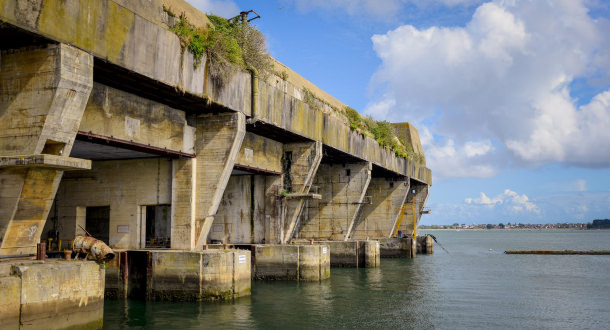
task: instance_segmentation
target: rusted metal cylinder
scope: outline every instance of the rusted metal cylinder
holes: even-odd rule
[[[115,255],[111,248],[107,246],[104,242],[96,239],[92,237],[78,236],[73,241],[72,249],[77,253],[85,253],[93,257],[99,262],[112,260]]]
[[[44,243],[38,243],[37,246],[37,251],[36,260],[42,260],[42,261],[46,260],[46,243],[42,242]]]

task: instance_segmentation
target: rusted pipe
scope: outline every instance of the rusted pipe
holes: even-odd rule
[[[77,236],[73,241],[72,250],[77,253],[84,253],[93,257],[99,262],[105,261],[109,261],[113,259],[115,255],[111,248],[102,241],[99,240],[92,237],[81,236]]]

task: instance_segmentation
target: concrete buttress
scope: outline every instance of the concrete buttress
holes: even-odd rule
[[[64,44],[55,44],[42,47],[3,51],[0,72],[0,255],[35,253],[40,237],[64,170],[77,169],[91,169],[90,161],[67,157],[70,153],[93,83],[93,57],[88,53]]]
[[[405,179],[397,181],[388,178],[380,177],[373,177],[368,187],[366,195],[370,197],[370,204],[365,204],[355,222],[351,237],[353,239],[364,239],[367,237],[384,238],[388,238],[393,235],[400,211],[396,210],[403,206],[409,192],[409,181]]]
[[[197,249],[207,242],[208,235],[212,225],[239,152],[246,132],[245,126],[246,122],[244,113],[223,113],[214,115],[202,115],[197,118],[195,150],[197,155],[195,159],[196,185],[194,191],[195,195],[193,199],[195,203],[195,219],[194,236],[197,240],[191,244],[191,249]]]
[[[418,233],[417,229],[422,213],[424,206],[426,205],[429,193],[429,185],[415,183],[410,186],[409,193],[404,205],[406,209],[402,224],[399,229],[405,233],[417,237]],[[415,215],[413,214],[413,210],[415,211]]]
[[[311,197],[309,193],[322,158],[322,144],[319,140],[315,142],[293,143],[284,145],[284,190],[287,194],[286,198],[284,214],[284,226],[283,230],[282,243],[287,243],[291,238],[302,212],[306,199]]]
[[[302,222],[299,227],[298,238],[333,240],[347,240],[354,222],[365,199],[365,193],[371,179],[372,164],[368,162],[358,162],[360,163],[337,164],[321,164],[313,184],[318,187],[322,198],[318,200],[310,200],[306,213],[302,218]]]

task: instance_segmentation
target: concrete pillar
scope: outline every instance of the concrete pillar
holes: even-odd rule
[[[280,244],[284,235],[281,229],[283,225],[281,195],[280,196],[282,180],[280,176],[265,176],[265,188],[264,197],[265,201],[264,208],[265,206],[264,217],[264,243],[269,244]]]
[[[196,154],[194,175],[196,184],[191,196],[195,204],[194,227],[194,241],[191,241],[190,249],[200,249],[207,241],[208,235],[232,171],[245,134],[245,116],[241,113],[223,113],[219,114],[202,115],[197,118],[195,149]],[[193,223],[187,213],[186,218],[177,219],[175,223]]]
[[[370,204],[364,204],[361,212],[355,222],[351,237],[352,239],[379,238],[387,238],[392,236],[400,213],[397,209],[401,208],[405,201],[410,188],[408,179],[397,180],[392,178],[376,177],[372,178],[365,195],[370,196]]]
[[[286,195],[284,206],[284,226],[281,231],[283,232],[282,243],[287,243],[291,238],[303,209],[306,200],[309,196],[311,186],[313,182],[322,158],[322,144],[319,140],[315,142],[293,143],[284,145],[283,172],[283,182],[284,188],[282,192]]]
[[[354,225],[355,220],[364,201],[367,188],[371,179],[371,172],[372,166],[369,162],[347,164],[321,164],[313,184],[319,188],[322,199],[318,200],[311,200],[307,208],[307,215],[303,219],[299,228],[298,237],[303,238],[329,240],[347,240]]]
[[[34,253],[40,237],[64,170],[75,169],[90,169],[90,161],[68,158],[93,84],[93,57],[87,53],[63,43],[34,49],[30,48],[1,52],[0,71],[0,255]]]
[[[195,199],[196,193],[195,188],[197,187],[196,180],[197,176],[196,167],[197,160],[192,158],[181,158],[172,160],[172,191],[171,224],[171,248],[188,250],[195,247],[195,212],[196,208]]]

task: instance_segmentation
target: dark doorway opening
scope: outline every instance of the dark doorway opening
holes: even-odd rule
[[[171,205],[152,205],[150,206],[146,206],[146,241],[145,248],[170,248],[171,244]]]
[[[109,245],[110,214],[110,206],[102,206],[98,207],[86,207],[86,221],[85,226],[88,233],[95,238],[104,242]]]

